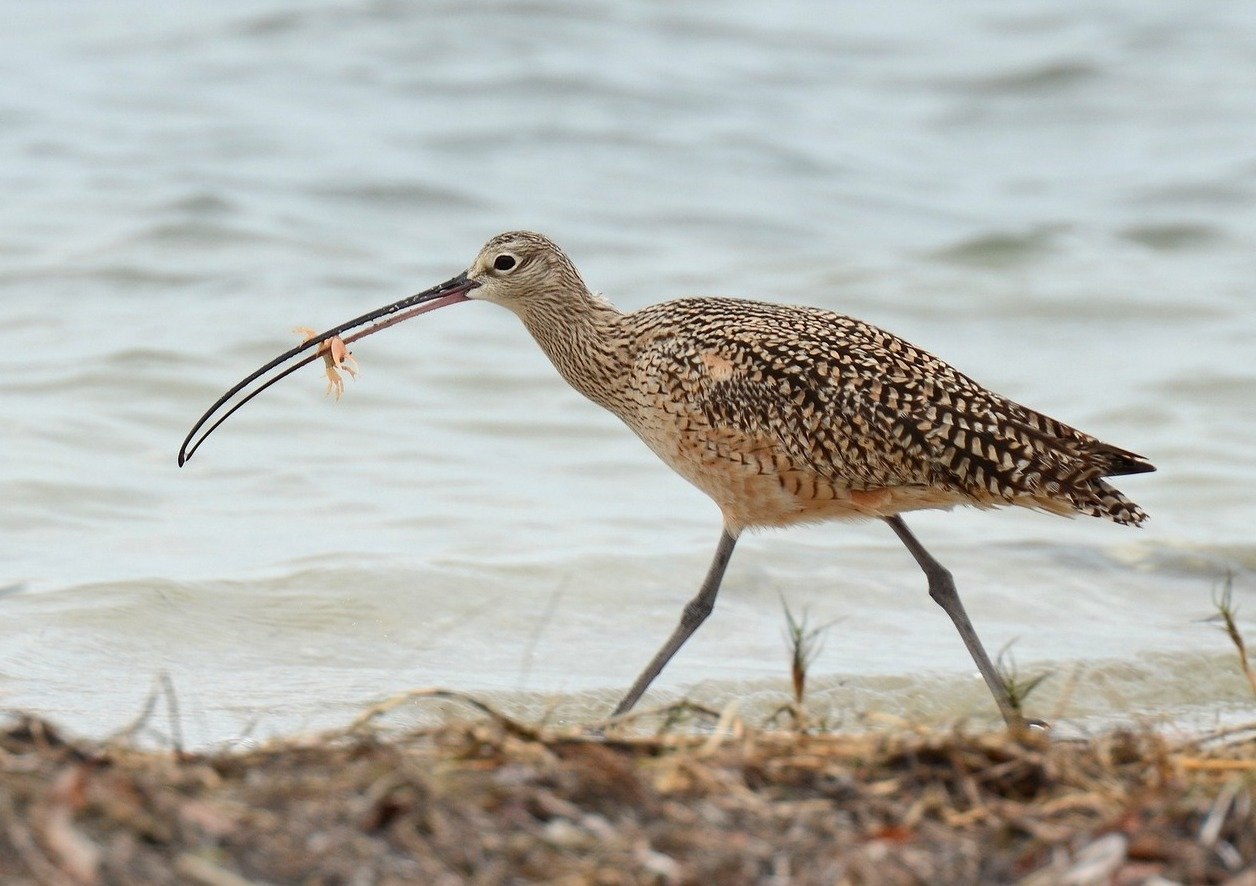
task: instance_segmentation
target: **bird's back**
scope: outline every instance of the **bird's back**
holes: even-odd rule
[[[936,357],[875,326],[825,310],[727,299],[698,298],[667,302],[622,316],[628,355],[632,363],[632,402],[614,410],[669,464],[716,499],[727,515],[743,525],[770,525],[840,516],[882,516],[922,507],[1021,505],[1063,514],[1083,513],[1129,524],[1142,523],[1146,513],[1101,478],[1155,470],[1144,458],[1113,446],[989,391]]]

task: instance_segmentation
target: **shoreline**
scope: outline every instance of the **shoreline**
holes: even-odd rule
[[[199,883],[226,886],[257,882],[882,883],[957,882],[1092,883],[1190,882],[1256,884],[1256,724],[1184,741],[1149,727],[1063,741],[1039,735],[1017,743],[1001,732],[903,728],[891,732],[815,733],[800,729],[756,730],[729,709],[721,713],[684,704],[646,714],[662,728],[642,735],[645,719],[629,718],[591,730],[552,729],[513,720],[471,696],[431,689],[406,698],[438,697],[462,705],[470,714],[435,728],[389,734],[376,727],[388,704],[367,710],[345,730],[267,742],[259,747],[194,753],[67,738],[47,721],[18,714],[0,733],[0,879],[7,883]]]

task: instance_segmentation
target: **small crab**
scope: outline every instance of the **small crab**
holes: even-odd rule
[[[337,370],[343,370],[352,378],[356,379],[359,369],[358,363],[349,351],[344,341],[337,335],[320,344],[318,352],[323,357],[328,384],[326,394],[331,395],[338,401],[344,392],[344,379]],[[307,327],[297,327],[293,330],[307,341],[318,334],[314,329]]]

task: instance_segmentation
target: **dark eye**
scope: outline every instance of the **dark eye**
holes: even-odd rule
[[[508,254],[501,254],[495,258],[493,265],[496,270],[503,271],[508,271],[512,269],[516,266],[516,258]]]

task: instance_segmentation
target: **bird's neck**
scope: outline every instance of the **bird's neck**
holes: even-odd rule
[[[622,377],[631,369],[630,339],[625,333],[622,313],[602,295],[586,291],[577,294],[567,293],[560,299],[533,299],[520,314],[526,327],[565,380],[589,399],[618,414],[625,408]]]

